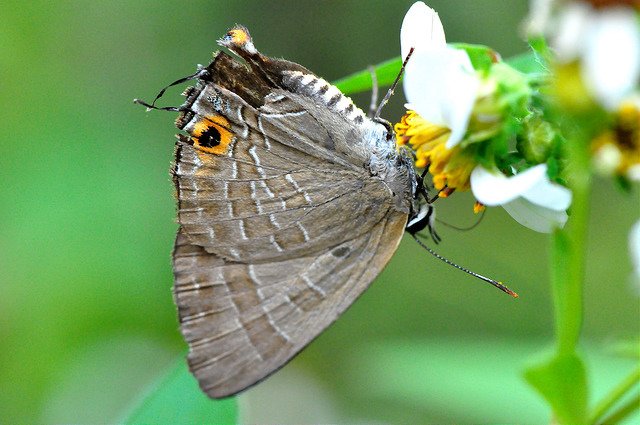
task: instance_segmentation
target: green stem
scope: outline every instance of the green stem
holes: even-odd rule
[[[567,178],[568,187],[572,190],[573,198],[570,211],[571,215],[565,228],[554,233],[551,255],[551,262],[552,266],[551,275],[552,293],[556,317],[557,355],[569,355],[574,354],[579,338],[582,324],[583,308],[583,280],[585,269],[586,237],[587,233],[589,210],[590,188],[589,156],[587,151],[586,134],[580,134],[568,143],[570,163]]]
[[[637,367],[602,400],[595,406],[588,422],[591,424],[596,424],[627,392],[640,382],[640,367]],[[637,401],[636,403],[636,409],[637,407]]]
[[[610,425],[614,425],[619,423],[626,418],[632,413],[637,410],[640,403],[640,395],[636,395],[635,397],[631,399],[620,407],[619,409],[599,423],[604,424]]]

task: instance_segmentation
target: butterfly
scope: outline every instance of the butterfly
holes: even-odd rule
[[[236,26],[217,42],[244,60],[244,64],[223,51],[215,52],[213,61],[193,75],[176,81],[169,86],[196,79],[196,85],[185,90],[186,102],[178,108],[159,108],[137,100],[149,108],[180,111],[175,125],[188,134],[177,136],[172,174],[176,192],[179,227],[173,253],[174,293],[183,337],[189,345],[188,364],[203,391],[214,399],[229,396],[248,388],[281,368],[340,316],[359,297],[392,258],[406,229],[413,234],[427,227],[433,233],[433,207],[425,201],[423,180],[414,170],[411,155],[396,148],[392,126],[382,119],[370,118],[334,86],[297,63],[263,56],[255,47],[246,27]]]

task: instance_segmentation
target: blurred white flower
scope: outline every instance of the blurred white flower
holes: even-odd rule
[[[528,36],[538,36],[545,33],[551,14],[554,0],[529,0],[529,12],[525,24],[525,31]]]
[[[519,223],[538,232],[549,233],[556,228],[563,227],[568,218],[566,210],[571,203],[572,197],[570,190],[558,184],[551,182],[548,177],[546,164],[540,164],[517,174],[509,177],[496,170],[490,171],[481,166],[477,166],[470,175],[471,190],[478,201],[487,206],[501,206]]]
[[[629,250],[631,258],[633,269],[632,281],[636,290],[640,295],[640,219],[632,227],[629,234]]]
[[[593,139],[591,146],[593,154],[593,164],[596,171],[607,176],[616,176],[631,182],[640,182],[640,93],[622,101],[614,114],[611,126]]]
[[[555,51],[559,61],[564,63],[580,60],[582,78],[596,99],[606,108],[610,110],[615,109],[623,98],[631,93],[637,85],[640,78],[640,26],[637,12],[630,6],[619,5],[603,7],[596,9],[586,2],[572,1],[563,6],[555,17],[549,21],[545,31],[549,37],[551,46]],[[548,1],[532,1],[532,16],[542,15],[540,11],[536,12],[535,8],[545,7],[548,12]]]
[[[401,31],[401,50],[404,58],[413,47],[414,52],[406,67],[403,82],[405,95],[408,102],[407,108],[415,111],[422,117],[431,123],[449,128],[451,133],[445,145],[449,149],[457,145],[462,139],[466,131],[480,85],[480,81],[466,52],[447,46],[442,24],[437,13],[422,2],[416,2],[410,8],[403,21]]]

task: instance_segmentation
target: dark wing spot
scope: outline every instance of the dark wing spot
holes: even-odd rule
[[[336,257],[343,257],[351,250],[347,247],[343,246],[335,249],[332,251],[332,255]]]
[[[342,94],[336,94],[328,101],[327,106],[332,107],[337,104],[340,99],[342,98]]]
[[[303,78],[303,75],[300,73],[298,73],[289,78],[289,86],[295,89],[299,89]]]
[[[221,135],[219,130],[214,126],[210,126],[198,139],[199,145],[203,147],[214,147],[220,144],[221,139]]]

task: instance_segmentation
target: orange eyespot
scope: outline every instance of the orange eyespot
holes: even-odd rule
[[[191,135],[194,146],[205,152],[220,155],[226,153],[227,149],[233,138],[233,133],[232,133],[227,119],[220,115],[204,117],[194,125]]]

